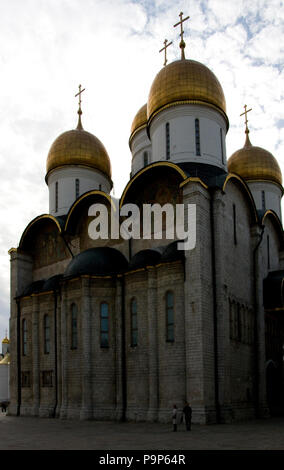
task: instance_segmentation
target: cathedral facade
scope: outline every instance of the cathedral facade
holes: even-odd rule
[[[46,180],[49,191],[49,213],[38,216],[24,230],[18,248],[11,248],[10,387],[9,414],[87,419],[170,421],[173,402],[180,408],[189,400],[193,410],[193,423],[229,422],[277,413],[283,406],[283,290],[284,266],[283,231],[281,219],[282,175],[276,159],[270,152],[250,143],[246,106],[245,144],[227,160],[226,137],[229,127],[225,99],[221,84],[211,70],[199,62],[184,58],[184,41],[181,41],[181,59],[164,66],[155,77],[146,103],[137,113],[132,124],[129,146],[132,154],[131,175],[119,201],[120,206],[134,204],[141,208],[146,204],[196,205],[196,246],[190,250],[179,250],[177,240],[112,238],[92,240],[87,229],[94,216],[88,215],[92,204],[103,204],[111,212],[111,163],[105,147],[94,135],[84,130],[81,119],[81,101],[77,128],[62,134],[54,141],[48,154]]]

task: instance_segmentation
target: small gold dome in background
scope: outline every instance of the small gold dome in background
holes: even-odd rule
[[[167,107],[179,104],[203,104],[208,105],[218,110],[223,114],[227,122],[227,128],[229,125],[226,113],[226,104],[224,94],[221,85],[216,77],[211,70],[204,65],[194,60],[177,60],[162,68],[155,78],[150,90],[147,106],[147,113],[148,123],[150,123],[153,117],[159,112]]]
[[[232,154],[228,161],[228,170],[230,173],[234,173],[240,176],[247,181],[267,180],[282,185],[282,173],[276,158],[268,151],[260,147],[253,146],[250,141],[247,133],[245,144],[243,148],[238,150]]]
[[[147,125],[147,103],[141,107],[135,116],[132,123],[131,130],[130,138],[129,140],[131,141],[134,135],[140,130],[146,127]]]
[[[2,344],[10,344],[10,342],[8,338],[7,339],[7,335],[2,341]]]
[[[51,147],[48,155],[46,168],[47,174],[52,170],[59,167],[67,165],[79,165],[96,169],[101,171],[111,179],[111,165],[109,157],[105,148],[99,139],[92,134],[86,131],[78,126],[78,128],[63,133],[55,140]]]

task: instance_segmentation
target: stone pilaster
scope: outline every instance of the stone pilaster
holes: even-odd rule
[[[214,379],[214,333],[213,310],[212,264],[211,249],[210,195],[207,189],[200,183],[196,181],[189,181],[183,188],[183,201],[185,205],[190,204],[196,204],[196,245],[194,249],[185,251],[185,281],[184,285],[185,301],[185,357],[186,363],[186,398],[191,402],[193,410],[193,421],[203,423],[216,421]],[[187,209],[186,214],[187,221]]]
[[[67,328],[68,305],[67,286],[65,285],[62,286],[61,305],[61,380],[61,397],[60,418],[64,419],[67,418],[68,396],[68,361]]]
[[[123,417],[125,410],[124,411],[123,382],[123,377],[124,373],[123,369],[122,352],[123,347],[122,342],[123,335],[122,334],[122,320],[123,298],[123,277],[118,277],[116,281],[115,309],[115,342],[116,346],[115,353],[116,392],[116,405],[115,416],[117,420],[121,420]]]
[[[33,408],[32,412],[34,416],[39,416],[40,398],[40,366],[39,343],[39,297],[36,295],[32,297],[33,301],[32,310],[32,366],[32,376],[33,398]]]
[[[256,346],[255,350],[256,358],[255,367],[256,375],[256,379],[254,395],[258,402],[256,412],[259,417],[264,417],[269,415],[269,410],[267,405],[266,390],[266,373],[265,366],[266,362],[265,343],[265,313],[263,303],[263,279],[264,277],[262,252],[263,239],[255,254],[255,304],[254,321],[256,322],[255,329],[255,338]],[[261,228],[256,225],[252,231],[253,247],[256,247],[259,242],[261,235]]]
[[[159,369],[158,364],[158,344],[157,321],[157,276],[155,268],[149,268],[148,271],[148,339],[149,337],[148,346],[149,368],[149,405],[147,417],[148,421],[156,421],[158,417],[159,396],[159,378],[158,373]]]
[[[91,339],[91,307],[90,284],[90,279],[87,277],[82,277],[82,308],[81,312],[82,324],[82,402],[80,414],[80,419],[91,419],[93,416],[92,389],[92,362]]]

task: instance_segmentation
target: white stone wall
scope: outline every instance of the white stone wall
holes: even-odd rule
[[[148,164],[152,163],[152,148],[151,143],[148,137],[146,127],[138,132],[136,134],[133,138],[131,144],[132,161],[131,170],[131,176],[134,176],[138,171],[144,167],[144,152],[147,152],[148,158]]]
[[[280,220],[282,220],[281,207],[281,200],[283,193],[281,189],[278,185],[271,182],[265,181],[252,181],[247,183],[253,195],[257,210],[268,210],[270,209],[276,212]],[[265,207],[263,207],[263,200],[262,193],[264,190],[265,203]]]
[[[48,177],[49,199],[49,213],[55,216],[58,216],[66,214],[76,199],[76,179],[79,179],[79,196],[90,190],[101,190],[107,193],[110,193],[111,187],[111,182],[105,175],[97,170],[68,165],[66,168],[59,168],[52,171]],[[56,211],[55,195],[56,191],[55,188],[56,182],[58,182],[58,210]]]
[[[169,122],[170,130],[170,161],[175,163],[182,162],[193,162],[204,163],[216,166],[226,170],[227,166],[226,157],[226,148],[225,137],[227,132],[225,119],[216,111],[205,106],[193,105],[179,105],[164,110],[157,115],[153,120],[150,126],[150,137],[152,145],[152,162],[166,160],[166,134],[165,125]],[[196,155],[195,126],[195,119],[199,119],[200,137],[200,156]],[[220,131],[222,128],[223,146],[223,160],[222,158]]]

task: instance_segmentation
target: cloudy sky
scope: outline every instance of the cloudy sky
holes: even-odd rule
[[[153,79],[163,65],[163,57],[159,52],[165,38],[174,43],[168,50],[169,62],[180,57],[178,30],[172,26],[178,21],[180,10],[191,17],[185,26],[186,56],[204,63],[215,73],[222,85],[225,94],[230,127],[227,137],[227,156],[244,144],[244,124],[240,114],[245,103],[254,110],[249,113],[250,138],[253,144],[264,147],[276,156],[284,173],[284,128],[283,97],[283,26],[284,14],[283,1],[274,0],[43,0],[0,0],[0,175],[1,179],[0,222],[0,340],[4,336],[9,316],[9,248],[17,247],[22,232],[31,219],[40,214],[48,212],[48,191],[44,180],[46,159],[51,144],[60,133],[77,126],[77,101],[74,97],[80,83],[86,88],[82,98],[84,128],[93,133],[105,144],[112,162],[115,197],[119,197],[129,177],[131,157],[128,145],[129,132],[134,115],[145,102]]]

